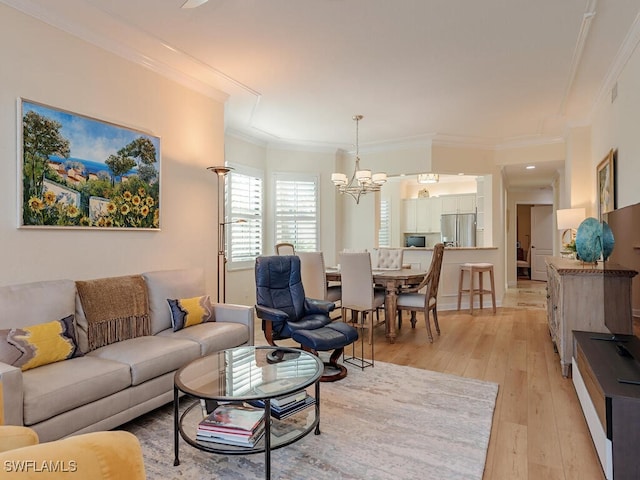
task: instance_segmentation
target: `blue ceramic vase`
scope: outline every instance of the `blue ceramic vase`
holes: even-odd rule
[[[603,230],[599,221],[592,217],[587,217],[580,225],[577,230],[575,242],[577,254],[580,260],[591,263],[595,262],[599,259],[602,252],[602,234]]]
[[[602,252],[603,260],[606,261],[611,254],[614,248],[615,242],[613,232],[609,226],[606,222],[602,222]]]

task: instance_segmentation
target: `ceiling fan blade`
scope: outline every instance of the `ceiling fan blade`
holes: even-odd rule
[[[207,2],[209,0],[186,0],[182,6],[181,7],[181,8],[186,9],[195,8]]]

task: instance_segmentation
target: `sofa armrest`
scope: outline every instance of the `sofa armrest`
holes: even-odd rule
[[[70,478],[101,480],[125,478],[131,480],[142,480],[146,478],[141,447],[136,437],[127,431],[101,431],[69,437],[59,440],[26,447],[0,453],[0,464],[6,472],[14,474],[6,477],[37,479]],[[41,466],[53,462],[61,467],[61,471],[36,471],[34,466]]]
[[[0,361],[0,424],[9,425],[23,425],[23,382],[22,371],[18,368]]]
[[[248,345],[254,345],[254,312],[253,308],[245,305],[214,303],[213,305],[214,317],[216,322],[220,322],[239,323],[247,326],[249,330],[249,338]]]

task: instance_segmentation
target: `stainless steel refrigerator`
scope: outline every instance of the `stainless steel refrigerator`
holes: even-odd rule
[[[464,214],[441,214],[441,239],[445,246],[456,247],[476,247],[476,213],[466,213]]]

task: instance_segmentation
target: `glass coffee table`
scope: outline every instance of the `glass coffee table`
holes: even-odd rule
[[[320,380],[324,366],[318,357],[302,350],[291,348],[246,346],[225,350],[194,360],[177,371],[174,380],[174,434],[175,456],[174,465],[179,465],[179,437],[195,448],[209,452],[228,455],[241,455],[257,453],[265,453],[265,478],[269,479],[271,474],[270,456],[272,450],[294,443],[314,430],[316,435],[320,434]],[[263,436],[253,447],[239,446],[200,440],[196,436],[199,423],[221,404],[263,405],[265,422]],[[314,385],[314,392],[306,400],[311,408],[303,408],[287,416],[281,415],[278,420],[272,416],[272,399],[291,396]],[[181,393],[187,394],[186,398],[193,401],[181,413],[179,408]]]

